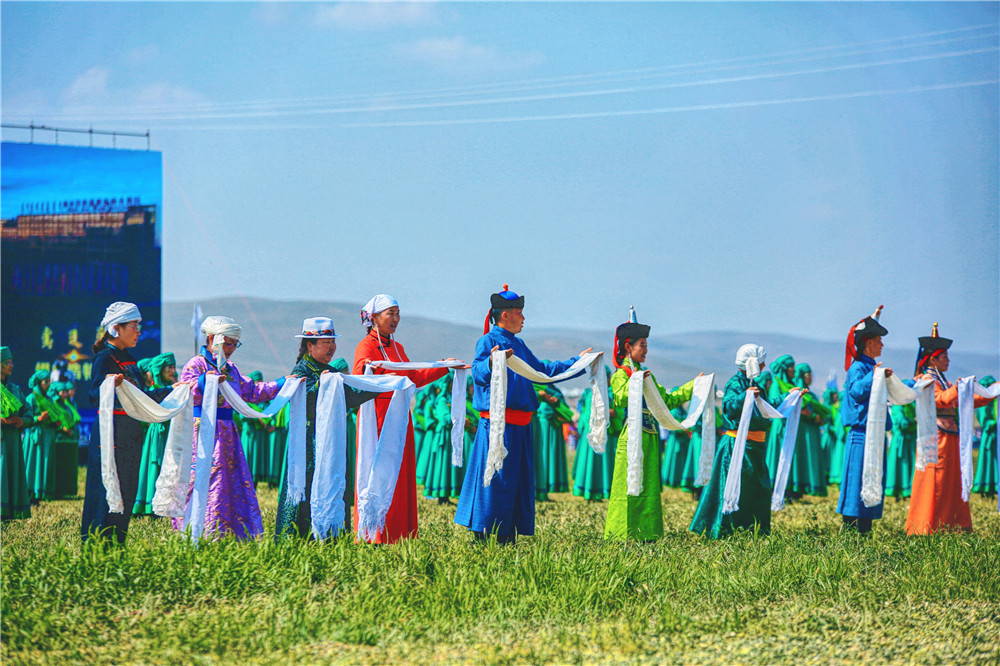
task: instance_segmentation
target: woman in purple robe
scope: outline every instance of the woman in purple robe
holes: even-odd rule
[[[220,395],[218,399],[217,423],[204,530],[205,535],[234,534],[238,539],[255,538],[263,532],[262,521],[254,485],[245,457],[238,428],[234,425],[232,406]],[[267,402],[275,397],[285,381],[284,377],[274,382],[255,382],[244,376],[229,359],[240,345],[241,328],[230,317],[210,316],[202,323],[201,330],[207,337],[200,354],[187,362],[181,373],[181,381],[192,382],[194,406],[194,440],[197,444],[204,387],[207,374],[221,374],[220,382],[228,382],[246,402]],[[195,476],[193,457],[188,498],[189,504]],[[180,530],[184,528],[182,519],[174,518],[174,528]]]

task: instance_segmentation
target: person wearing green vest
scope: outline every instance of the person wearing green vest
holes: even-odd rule
[[[32,503],[55,498],[55,478],[52,462],[52,449],[62,418],[62,412],[47,395],[50,382],[48,370],[39,370],[34,373],[29,381],[30,394],[25,399],[32,413],[37,415],[35,422],[26,432],[23,439],[23,446],[29,490]]]
[[[249,418],[241,418],[241,438],[245,456],[251,477],[255,484],[262,482],[270,482],[271,454],[271,434],[274,430],[273,422],[278,416],[270,418],[257,419]],[[253,371],[247,376],[252,382],[263,382],[263,373],[259,371]],[[248,403],[255,411],[262,411],[266,409],[268,402]]]
[[[617,442],[615,467],[604,538],[618,540],[633,539],[643,541],[658,540],[663,534],[662,502],[660,489],[659,438],[658,428],[643,399],[640,420],[642,430],[641,441],[644,467],[640,471],[642,482],[638,495],[628,495],[628,414],[629,380],[633,373],[638,372],[650,377],[669,410],[691,400],[693,380],[668,393],[642,365],[645,361],[650,326],[637,323],[634,310],[630,308],[630,319],[616,328],[613,350],[613,358],[616,369],[611,378],[612,401],[615,409],[624,413],[625,424]]]
[[[24,429],[31,426],[34,420],[32,413],[19,386],[10,381],[14,365],[11,349],[4,345],[0,350],[0,393],[2,397],[2,440],[0,440],[0,480],[2,491],[0,519],[4,521],[18,519],[31,518],[30,495],[22,446],[21,436]]]
[[[823,402],[831,412],[830,420],[823,430],[824,445],[827,459],[827,482],[839,486],[841,482],[844,463],[845,441],[845,432],[840,415],[841,394],[834,388],[829,388],[824,391]]]
[[[972,491],[987,497],[995,496],[1000,482],[1000,470],[998,464],[999,457],[997,445],[997,401],[995,400],[984,406],[976,409],[975,414],[980,425],[982,434],[980,442],[979,455],[973,484]],[[991,374],[980,378],[980,384],[988,388],[997,381]]]
[[[170,421],[160,423],[150,423],[146,430],[140,460],[138,488],[132,515],[154,515],[152,502],[156,489],[156,484],[163,462]],[[156,389],[170,388],[177,381],[176,360],[173,353],[167,352],[150,359],[147,368],[152,381],[151,388]]]
[[[784,354],[770,364],[773,377],[767,397],[768,403],[779,404],[794,386],[795,361],[791,355]],[[774,419],[769,423],[768,430],[765,461],[767,468],[773,472],[777,471],[784,435],[785,419]],[[791,494],[790,486],[786,491],[786,496]]]
[[[536,501],[544,501],[548,499],[548,493],[562,493],[569,492],[569,474],[563,425],[572,421],[573,413],[566,403],[561,391],[552,384],[534,386],[539,402],[539,407],[536,413],[539,428],[533,432],[535,448]],[[546,360],[542,363],[550,363]]]
[[[51,453],[51,466],[53,497],[58,498],[76,497],[78,492],[79,429],[80,417],[70,397],[73,387],[71,381],[51,382],[47,395],[57,407],[59,422]]]
[[[808,389],[812,382],[812,368],[806,363],[801,363],[795,366],[794,385],[802,389],[801,414],[789,476],[788,487],[793,496],[811,495],[823,497],[827,496],[827,463],[823,445],[821,428],[829,421],[832,412]]]

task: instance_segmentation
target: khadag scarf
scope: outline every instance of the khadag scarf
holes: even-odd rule
[[[739,500],[741,491],[743,460],[753,409],[755,405],[762,416],[769,419],[787,418],[795,414],[795,423],[786,423],[782,450],[786,448],[789,437],[793,448],[797,434],[798,414],[801,407],[801,392],[796,390],[788,393],[781,405],[776,409],[762,399],[751,390],[747,390],[731,454],[730,464],[724,489],[723,514],[730,514],[739,509]]]
[[[710,477],[711,463],[715,450],[715,404],[714,373],[695,377],[688,413],[685,419],[679,422],[675,419],[657,389],[655,381],[641,369],[632,372],[628,381],[627,454],[627,495],[638,496],[642,491],[643,452],[642,447],[642,415],[644,398],[650,412],[666,430],[690,430],[704,413],[710,416],[702,421],[702,454],[699,460],[698,479]],[[704,469],[706,451],[708,456],[708,473]]]
[[[968,502],[972,485],[973,473],[972,456],[974,420],[974,395],[995,400],[1000,393],[1000,383],[995,383],[989,387],[982,387],[976,380],[975,376],[958,379],[958,409],[959,449],[961,466],[962,500]],[[1000,437],[998,437],[998,450],[1000,450]],[[1000,425],[998,425],[998,435],[1000,435]]]
[[[465,405],[466,399],[466,387],[469,368],[459,367],[467,364],[460,361],[410,362],[372,361],[366,367],[365,375],[369,374],[368,367],[380,367],[386,370],[404,370],[446,368],[454,368],[455,374],[453,378],[451,396],[451,422],[452,466],[461,467],[465,464],[463,459],[464,445],[464,428],[466,413]]]
[[[1000,394],[1000,382],[997,382],[988,387],[984,387],[977,383],[973,389],[974,395],[995,400]],[[997,456],[1000,460],[1000,419],[997,420]],[[971,470],[971,441],[972,437],[971,428],[971,420],[967,419],[964,421],[970,423],[969,428],[968,437],[970,441],[969,447],[970,451],[970,472]],[[961,436],[962,431],[961,426],[962,422],[960,420],[960,449],[961,447]],[[1000,512],[1000,496],[998,499],[997,511]],[[960,412],[961,410],[961,402],[962,396],[960,392],[959,396],[960,404]]]
[[[603,352],[589,352],[580,357],[571,367],[556,376],[550,377],[539,372],[515,355],[507,359],[507,350],[498,349],[491,354],[490,412],[489,444],[482,486],[488,487],[496,473],[502,469],[504,459],[508,453],[504,444],[507,380],[508,369],[534,383],[543,384],[554,383],[575,377],[585,370],[589,370],[590,386],[592,390],[592,404],[588,439],[595,453],[604,453],[609,412],[607,397],[607,377],[601,363]]]
[[[775,476],[775,481],[771,501],[771,510],[776,511],[784,510],[785,504],[785,494],[792,460],[794,453],[801,413],[802,401],[805,391],[788,393],[785,400],[790,400],[788,407],[782,415],[786,418],[786,425]]]
[[[861,499],[866,507],[878,506],[883,500],[883,457],[887,446],[885,425],[887,404],[902,405],[915,402],[917,425],[917,447],[916,468],[922,471],[926,466],[937,462],[937,447],[936,408],[934,398],[934,381],[930,379],[919,379],[911,389],[894,375],[886,377],[886,368],[876,366],[874,370],[867,417],[862,478]]]

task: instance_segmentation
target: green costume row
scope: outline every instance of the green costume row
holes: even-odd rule
[[[827,496],[828,472],[828,457],[824,449],[824,442],[822,429],[830,420],[832,413],[809,389],[812,377],[811,367],[807,364],[802,363],[795,366],[794,385],[803,389],[801,414],[789,476],[788,487],[793,495]],[[777,463],[768,469],[777,471]]]
[[[982,430],[978,460],[972,488],[972,492],[990,496],[995,495],[1000,485],[1000,469],[998,465],[997,436],[997,400],[975,410],[976,416]],[[980,379],[980,384],[988,388],[997,381],[993,376],[988,375]]]
[[[27,482],[26,468],[23,454],[21,434],[24,428],[31,426],[34,420],[32,412],[19,386],[10,381],[13,364],[10,348],[4,346],[0,351],[3,366],[2,385],[0,389],[2,396],[2,440],[0,440],[0,484],[2,488],[0,499],[3,520],[30,518],[30,495]]]
[[[79,414],[65,402],[58,403],[60,393],[69,391],[73,388],[67,384],[61,386],[57,384],[56,401],[50,395],[49,370],[38,370],[29,381],[30,393],[24,398],[28,408],[35,417],[34,424],[25,431],[22,444],[29,494],[34,501],[47,500],[77,495],[77,459],[78,435],[73,434],[79,422]]]
[[[282,480],[288,433],[288,409],[286,408],[273,417],[265,419],[245,419],[235,416],[233,421],[238,421],[241,432],[241,439],[250,474],[255,483],[266,483],[271,487],[278,487]],[[247,403],[258,411],[264,411],[271,402]],[[254,371],[249,376],[254,382],[263,381],[262,372]]]
[[[915,469],[917,424],[916,419],[915,402],[905,405],[891,407],[891,415],[892,425],[890,442],[887,454],[885,471],[886,483],[885,495],[900,498],[911,497]]]
[[[600,500],[610,497],[613,477],[617,440],[623,428],[622,411],[612,407],[609,411],[609,421],[604,454],[595,453],[589,443],[588,439],[592,400],[591,389],[587,388],[582,394],[578,402],[579,420],[579,439],[573,465],[573,494],[589,500]]]
[[[424,425],[425,431],[421,451],[421,460],[423,464],[423,474],[424,496],[442,501],[460,497],[466,470],[465,466],[457,467],[452,464],[452,441],[451,391],[455,373],[451,372],[433,383],[439,384],[438,390],[427,399],[424,409]],[[467,377],[463,449],[463,462],[468,460],[480,416],[471,407],[472,381],[471,375]]]
[[[552,384],[541,385],[535,384],[534,388],[539,399],[539,406],[531,421],[534,449],[536,501],[544,501],[548,499],[548,493],[562,493],[569,492],[569,477],[567,457],[567,446],[562,425],[573,422],[573,413],[567,404],[561,391]]]
[[[622,414],[625,422],[617,443],[614,466],[615,471],[609,501],[605,537],[612,539],[633,539],[646,541],[660,538],[663,534],[660,467],[660,440],[658,426],[643,400],[642,417],[642,436],[641,443],[643,455],[642,487],[638,496],[627,495],[628,456],[627,451],[628,429],[627,416],[629,379],[634,369],[621,367],[612,375],[610,385],[613,407]],[[693,387],[693,380],[674,390],[669,392],[653,378],[653,382],[668,408],[673,409],[690,400]],[[633,372],[643,372],[642,366],[637,366]]]
[[[823,430],[824,445],[827,461],[828,482],[839,485],[841,484],[844,462],[846,431],[842,423],[840,414],[841,394],[829,387],[823,394],[823,401],[830,411],[830,420]]]
[[[132,515],[153,515],[152,501],[156,490],[156,484],[163,462],[170,421],[161,423],[148,423],[145,433],[140,460],[138,488]],[[168,352],[140,362],[148,372],[147,378],[152,381],[151,388],[160,389],[171,387],[176,380],[176,361],[173,353]]]

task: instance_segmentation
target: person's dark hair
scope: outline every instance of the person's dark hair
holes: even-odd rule
[[[308,354],[309,346],[309,340],[304,338],[300,340],[300,344],[297,357],[296,359],[296,363],[300,361],[307,352]]]
[[[93,353],[98,353],[103,350],[107,347],[107,342],[110,338],[110,336],[106,331],[100,339],[95,342],[92,346]]]
[[[492,308],[491,311],[491,315],[492,319],[495,324],[499,324],[503,310],[503,309]]]

